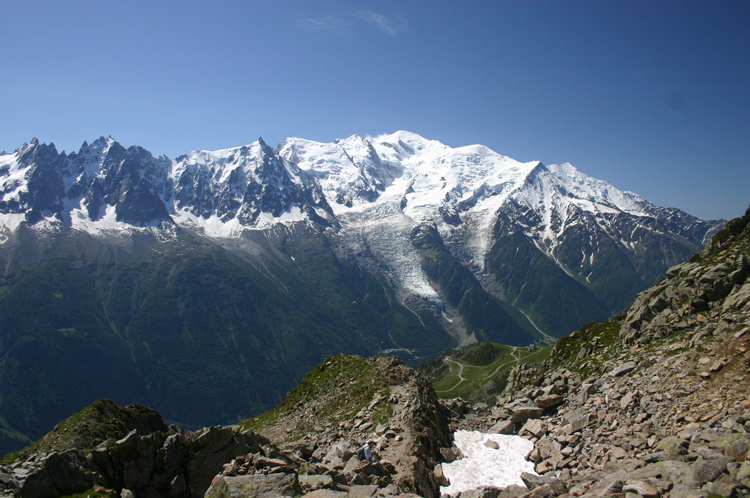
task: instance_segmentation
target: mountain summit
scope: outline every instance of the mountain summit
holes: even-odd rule
[[[702,221],[675,209],[658,208],[636,194],[620,191],[607,182],[587,176],[568,163],[545,166],[539,162],[521,163],[479,145],[453,148],[409,132],[401,131],[368,139],[356,135],[327,144],[289,137],[274,151],[261,139],[247,146],[215,151],[195,151],[174,159],[156,157],[140,147],[124,148],[111,138],[102,137],[71,155],[58,154],[54,146],[32,141],[10,154],[0,156],[0,230],[6,239],[23,221],[30,225],[61,224],[96,235],[107,231],[172,225],[215,239],[241,238],[241,233],[300,223],[336,234],[338,250],[370,267],[377,265],[394,283],[401,298],[415,299],[439,316],[462,318],[465,324],[447,327],[464,341],[474,332],[487,335],[458,310],[462,303],[449,299],[439,275],[430,275],[423,262],[431,257],[415,245],[409,234],[418,226],[433,226],[450,257],[473,274],[485,292],[527,315],[516,320],[533,337],[565,335],[587,320],[602,319],[623,308],[635,294],[662,277],[667,267],[683,261],[702,247],[720,223]],[[560,320],[562,308],[570,311]],[[585,308],[573,301],[587,301]]]
[[[328,354],[397,354],[416,364],[453,346],[480,340],[519,346],[565,336],[586,322],[601,321],[624,308],[634,297],[700,249],[723,223],[700,220],[679,210],[655,206],[639,196],[583,174],[570,164],[521,163],[480,145],[452,148],[407,131],[373,137],[353,136],[326,144],[292,137],[273,149],[260,139],[246,146],[214,151],[196,151],[172,159],[102,137],[68,155],[35,139],[10,154],[0,154],[0,343],[1,415],[7,438],[39,437],[62,417],[99,398],[155,406],[168,420],[194,426],[219,423],[268,409]]]

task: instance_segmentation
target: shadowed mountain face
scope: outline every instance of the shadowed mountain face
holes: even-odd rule
[[[481,146],[451,148],[404,131],[374,138],[352,137],[325,144],[290,137],[274,151],[261,140],[233,149],[191,152],[174,160],[101,138],[68,155],[35,140],[0,158],[0,419],[5,451],[47,432],[55,422],[101,396],[125,404],[140,402],[157,408],[168,420],[191,426],[224,423],[271,408],[304,374],[327,355],[343,352],[364,355],[395,352],[414,365],[455,345],[478,339],[518,346],[566,335],[587,321],[602,320],[622,309],[637,293],[662,277],[669,266],[688,259],[721,224],[656,206],[563,164],[520,163]]]

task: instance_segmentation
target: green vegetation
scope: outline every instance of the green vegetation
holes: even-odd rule
[[[110,400],[103,399],[97,401],[57,424],[53,430],[38,440],[20,451],[7,454],[0,459],[1,463],[9,464],[17,460],[23,460],[35,453],[48,453],[56,451],[63,451],[74,447],[83,451],[91,450],[108,439],[119,439],[126,435],[130,430],[137,429],[144,433],[166,431],[167,428],[159,414],[155,411],[142,405],[119,406]]]
[[[525,310],[537,326],[556,337],[565,336],[585,322],[606,320],[611,314],[610,309],[593,291],[580,282],[572,278],[538,249],[520,231],[496,236],[497,240],[488,253],[486,259],[487,269],[495,278],[509,300],[521,309]],[[614,281],[619,278],[613,274],[609,279]],[[515,344],[524,345],[528,343]]]
[[[564,367],[572,371],[587,375],[593,373],[600,373],[599,368],[602,363],[613,355],[619,342],[620,321],[624,318],[622,314],[601,323],[586,323],[577,331],[569,336],[559,339],[551,355],[552,367]]]
[[[166,419],[187,429],[227,423],[268,410],[329,354],[347,353],[370,356],[388,349],[413,362],[437,355],[455,343],[429,312],[416,313],[402,305],[388,282],[337,256],[326,238],[312,230],[308,234],[280,233],[246,235],[246,242],[255,252],[239,257],[216,245],[183,233],[165,243],[137,234],[121,245],[104,244],[84,234],[59,234],[57,239],[25,242],[18,250],[26,259],[0,251],[0,263],[9,270],[0,280],[0,454],[15,451],[48,432],[61,419],[100,398],[110,398],[120,404],[140,403],[155,407]]]
[[[250,429],[258,433],[267,427],[278,423],[288,415],[295,415],[301,407],[305,407],[305,416],[295,421],[292,432],[288,432],[283,436],[288,440],[295,440],[302,436],[316,431],[316,424],[338,424],[339,422],[351,420],[357,413],[371,405],[376,397],[380,400],[372,406],[374,423],[381,423],[388,420],[392,415],[392,408],[388,402],[390,396],[389,379],[381,364],[388,358],[376,357],[367,359],[356,356],[344,355],[328,356],[324,362],[314,368],[302,379],[301,383],[286,395],[278,406],[260,415],[242,420],[240,424],[243,430]]]
[[[460,397],[473,402],[487,402],[503,391],[509,373],[518,363],[531,364],[541,363],[547,359],[552,348],[547,346],[529,349],[491,343],[478,343],[456,349],[423,365],[420,369],[433,383],[438,396],[444,398]]]
[[[716,233],[704,251],[696,254],[691,258],[690,262],[699,262],[710,263],[723,256],[723,249],[731,242],[738,244],[742,253],[746,254],[750,254],[750,235],[748,226],[750,226],[750,206],[743,216],[730,220],[723,229]]]

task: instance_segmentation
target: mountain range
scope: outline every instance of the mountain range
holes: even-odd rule
[[[216,151],[197,151],[172,159],[102,137],[69,155],[35,139],[10,154],[0,153],[0,426],[2,450],[16,449],[47,432],[57,421],[98,398],[107,397],[121,403],[141,402],[157,408],[167,419],[189,427],[224,422],[268,409],[329,353],[397,353],[415,365],[454,346],[480,340],[520,346],[564,336],[588,321],[600,321],[623,309],[635,295],[663,277],[668,267],[683,262],[700,249],[724,222],[700,220],[676,209],[657,207],[641,197],[581,173],[570,164],[521,163],[479,145],[455,148],[402,131],[376,137],[351,136],[328,144],[290,137],[273,150],[261,139],[246,146]]]

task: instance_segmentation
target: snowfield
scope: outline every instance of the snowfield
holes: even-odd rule
[[[504,488],[513,484],[525,486],[520,477],[521,473],[526,472],[536,475],[533,464],[525,459],[533,449],[533,445],[530,441],[518,436],[494,434],[487,434],[476,431],[456,431],[454,435],[455,445],[465,454],[464,458],[442,466],[444,474],[450,481],[450,486],[441,487],[441,495],[451,495],[485,486]],[[483,445],[488,440],[494,441],[499,445],[499,449],[494,449]]]

